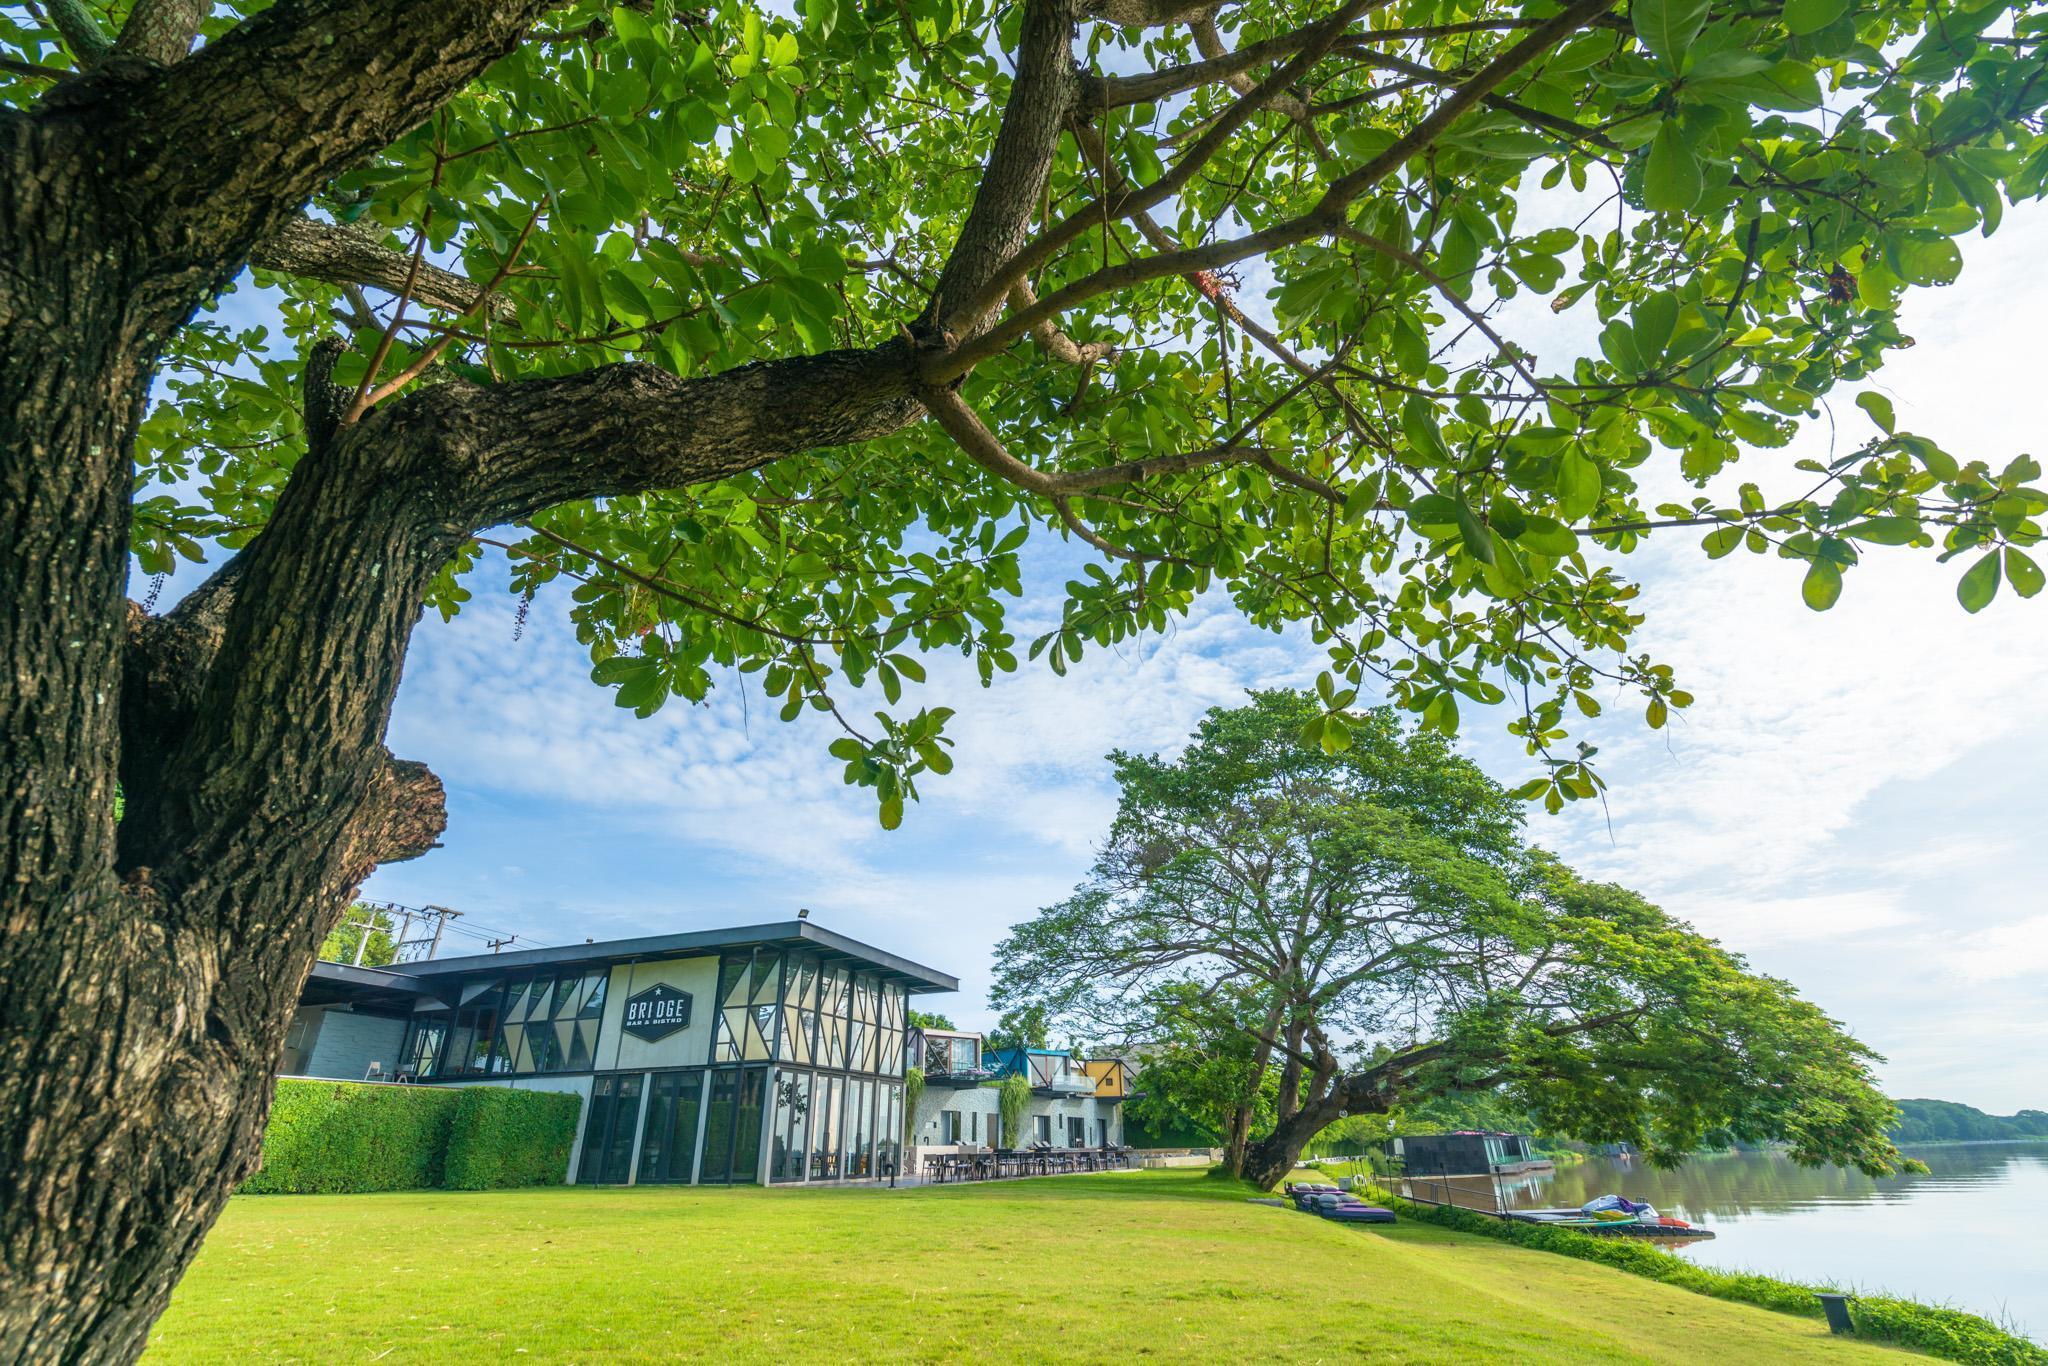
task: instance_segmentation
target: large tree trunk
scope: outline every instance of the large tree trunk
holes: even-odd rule
[[[230,585],[260,577],[260,555],[173,617],[147,622],[124,601],[130,448],[147,386],[147,291],[133,290],[127,244],[105,238],[65,126],[8,121],[7,166],[43,169],[5,202],[4,240],[16,250],[0,303],[0,658],[0,889],[0,1361],[132,1359],[232,1187],[255,1163],[286,1023],[318,943],[374,861],[422,851],[440,831],[439,786],[417,766],[393,766],[378,745],[420,572],[392,574],[384,637],[344,628],[358,664],[357,781],[338,783],[333,765],[309,764],[281,783],[291,752],[236,710],[245,750],[188,744],[204,726]],[[303,592],[267,584],[293,610],[254,629],[306,639],[342,625]],[[285,521],[318,504],[320,480],[286,493]],[[277,698],[274,725],[333,724]],[[243,794],[262,786],[264,805],[207,804],[206,791]],[[117,849],[116,770],[132,800]],[[211,772],[178,771],[177,756],[205,752]],[[332,554],[359,543],[327,526]],[[396,844],[379,835],[388,815],[402,834]],[[280,858],[278,830],[302,834]],[[349,503],[338,500],[325,515],[338,524]]]
[[[1279,1185],[1295,1167],[1309,1142],[1340,1115],[1328,1112],[1330,1107],[1320,1104],[1305,1107],[1278,1122],[1271,1133],[1247,1146],[1241,1176],[1263,1189],[1270,1189]]]
[[[1388,1113],[1398,1100],[1408,1069],[1432,1058],[1442,1050],[1436,1045],[1415,1049],[1367,1069],[1338,1076],[1335,1057],[1323,1045],[1318,1032],[1315,1070],[1308,1099],[1294,1112],[1280,1120],[1273,1132],[1248,1147],[1242,1177],[1268,1190],[1280,1184],[1295,1167],[1309,1142],[1327,1126],[1347,1116]]]

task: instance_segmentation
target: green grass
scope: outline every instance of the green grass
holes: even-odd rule
[[[1159,1171],[895,1191],[649,1188],[243,1197],[231,1202],[153,1336],[150,1361],[299,1361],[668,1360],[691,1355],[750,1361],[1130,1359],[1619,1362],[1879,1361],[1899,1353],[1829,1336],[1821,1323],[1707,1298],[1594,1265],[1417,1223],[1362,1230],[1246,1202],[1247,1190],[1191,1171]]]

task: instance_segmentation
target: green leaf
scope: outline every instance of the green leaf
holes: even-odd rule
[[[1683,212],[1692,208],[1704,191],[1703,171],[1697,158],[1687,144],[1677,120],[1667,119],[1660,127],[1650,146],[1644,169],[1643,190],[1645,206],[1654,211]]]
[[[1422,395],[1411,395],[1404,404],[1401,415],[1402,427],[1419,461],[1425,464],[1445,465],[1451,463],[1451,455],[1438,425],[1434,405]]]
[[[1634,0],[1630,10],[1632,23],[1638,37],[1647,48],[1662,60],[1667,70],[1674,74],[1679,70],[1684,56],[1706,21],[1710,9],[1709,0]]]
[[[1895,419],[1893,405],[1887,397],[1874,392],[1867,391],[1857,395],[1855,401],[1888,436],[1895,431]]]
[[[1534,514],[1525,514],[1525,527],[1515,538],[1523,547],[1541,554],[1557,558],[1566,558],[1579,550],[1578,537],[1562,522]]]
[[[879,807],[879,822],[884,829],[895,830],[901,825],[904,808],[903,799],[899,796],[892,796],[882,800]]]
[[[1461,538],[1468,552],[1481,562],[1490,565],[1496,563],[1496,555],[1491,534],[1470,507],[1460,499],[1455,503],[1457,523]]]
[[[1831,24],[1848,10],[1848,0],[1785,0],[1783,19],[1787,30],[1795,36],[1815,33]]]
[[[1979,612],[1995,598],[2001,580],[2000,553],[1994,549],[1983,556],[1962,576],[1957,589],[1958,600],[1965,610],[1973,614]]]
[[[1564,450],[1560,459],[1557,482],[1557,495],[1560,509],[1566,522],[1577,522],[1591,513],[1598,504],[1601,494],[1601,478],[1598,466],[1575,446]]]
[[[1720,527],[1708,533],[1702,543],[1710,559],[1722,558],[1740,546],[1744,538],[1745,529],[1741,524]]]
[[[2004,572],[2007,580],[2022,598],[2031,598],[2040,592],[2044,585],[2044,571],[2031,557],[2015,547],[2007,547],[2004,551]]]
[[[1840,597],[1842,582],[1840,567],[1830,560],[1813,560],[1802,584],[1802,597],[1808,607],[1816,611],[1825,611],[1832,607]]]
[[[1631,314],[1631,329],[1635,345],[1642,360],[1651,365],[1662,358],[1669,343],[1679,314],[1679,302],[1675,293],[1664,291],[1647,296],[1636,303]]]
[[[1434,493],[1420,496],[1411,501],[1407,509],[1410,522],[1425,535],[1434,538],[1453,529],[1462,530],[1461,512],[1466,516],[1471,515],[1457,499]]]
[[[1850,524],[1840,534],[1874,544],[1891,545],[1908,545],[1921,531],[1920,524],[1914,518],[1899,516],[1882,516]]]

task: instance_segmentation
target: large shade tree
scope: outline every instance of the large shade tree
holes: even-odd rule
[[[1598,779],[1564,743],[1564,720],[1614,680],[1659,724],[1684,692],[1632,643],[1638,615],[1616,557],[1660,529],[1792,560],[1818,608],[1873,543],[1961,556],[1964,605],[2041,586],[2032,462],[1952,457],[1863,394],[1878,430],[1825,466],[1761,457],[1755,480],[1663,502],[1644,488],[1716,476],[1747,447],[1772,448],[1902,344],[1905,294],[1955,277],[1959,241],[2043,185],[2041,14],[1997,1],[1961,14],[1913,0],[1231,0],[802,0],[797,8],[535,0],[27,0],[0,13],[0,1064],[0,1351],[41,1356],[131,1354],[257,1146],[288,1011],[317,945],[373,864],[424,852],[443,827],[439,783],[380,744],[410,631],[424,608],[456,611],[477,556],[502,546],[522,595],[566,579],[597,681],[641,713],[747,670],[787,711],[837,714],[835,752],[893,825],[921,776],[948,768],[943,709],[899,701],[930,650],[964,651],[983,676],[1157,629],[1211,590],[1263,626],[1302,622],[1331,652],[1321,742],[1342,745],[1349,693],[1368,685],[1447,730],[1462,704],[1513,696],[1545,801],[1592,796]],[[1024,650],[1004,628],[1023,537],[1065,537],[1090,565],[1066,586],[1058,628]],[[131,556],[153,574],[222,549],[235,554],[162,616],[126,599]],[[1513,298],[1544,297],[1599,345],[1546,357],[1511,336]],[[269,326],[213,305],[252,278],[277,290]],[[847,690],[873,687],[890,710],[856,721]]]
[[[1500,1091],[1552,1135],[1636,1143],[1658,1162],[1675,1162],[1706,1142],[1782,1140],[1795,1160],[1890,1173],[1901,1160],[1886,1132],[1897,1114],[1867,1071],[1873,1055],[1785,982],[1751,973],[1741,960],[1621,887],[1587,882],[1520,840],[1518,810],[1509,795],[1435,734],[1405,729],[1388,708],[1347,717],[1352,744],[1335,754],[1300,737],[1322,704],[1311,696],[1267,692],[1239,710],[1213,710],[1180,757],[1115,754],[1120,808],[1086,884],[1015,931],[997,949],[998,1002],[1037,1001],[1100,1035],[1145,1042],[1163,1026],[1182,1066],[1203,1058],[1225,1063],[1226,1169],[1270,1187],[1290,1171],[1310,1140],[1334,1122],[1469,1091]],[[1250,1117],[1273,1085],[1271,1127],[1254,1135]]]

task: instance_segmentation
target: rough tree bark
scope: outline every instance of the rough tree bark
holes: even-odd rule
[[[430,579],[471,533],[566,500],[694,484],[802,451],[877,438],[917,418],[921,350],[982,325],[939,300],[914,337],[687,381],[636,364],[493,388],[450,382],[394,399],[345,427],[318,363],[307,378],[308,447],[263,534],[175,610],[155,619],[125,601],[131,446],[164,341],[256,251],[372,250],[376,243],[304,240],[302,205],[321,182],[412,126],[515,44],[547,0],[285,0],[185,59],[203,4],[141,0],[136,28],[31,112],[0,112],[0,652],[0,1301],[0,1361],[131,1360],[235,1183],[256,1160],[285,1027],[321,940],[373,866],[430,849],[444,824],[438,780],[381,745],[406,646]],[[1033,0],[1000,148],[942,297],[971,299],[1029,225],[1073,94],[1073,0]],[[116,830],[116,780],[127,802]]]
[[[1354,1089],[1342,1084],[1279,1120],[1271,1133],[1246,1145],[1240,1176],[1267,1190],[1280,1184],[1295,1167],[1309,1142],[1328,1125],[1349,1115],[1387,1113],[1394,1101],[1391,1093],[1362,1082]]]

